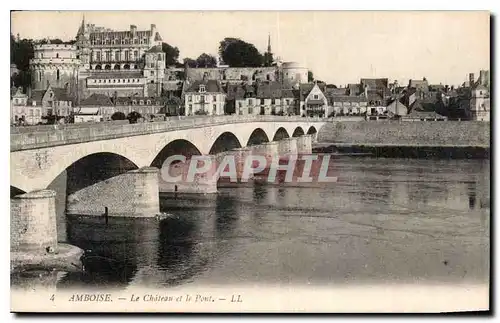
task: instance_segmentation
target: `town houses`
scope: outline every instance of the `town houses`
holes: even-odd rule
[[[425,77],[400,84],[397,80],[390,81],[389,77],[373,78],[360,77],[358,82],[345,85],[327,83],[312,79],[307,68],[298,62],[286,62],[276,59],[257,67],[229,67],[219,59],[215,67],[168,66],[166,54],[162,48],[162,38],[154,23],[142,30],[131,24],[127,30],[113,30],[89,24],[83,18],[73,43],[57,44],[47,43],[34,45],[34,56],[30,61],[31,85],[24,91],[20,88],[11,88],[11,124],[18,126],[52,123],[108,122],[114,120],[126,119],[132,113],[139,115],[142,121],[162,120],[165,116],[230,115],[271,115],[370,120],[396,119],[402,121],[459,120],[490,121],[490,75],[488,70],[481,70],[477,80],[471,72],[468,81],[458,86],[450,86],[432,82]],[[271,53],[271,44],[269,39],[266,55]],[[19,72],[11,65],[11,74]]]

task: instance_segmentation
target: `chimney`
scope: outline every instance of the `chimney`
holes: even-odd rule
[[[156,32],[156,26],[155,24],[151,24],[151,33],[153,37],[154,37],[154,36]]]
[[[469,73],[469,87],[473,87],[473,86],[475,82],[474,73]]]
[[[131,32],[134,37],[135,35],[137,30],[137,26],[135,25],[130,25],[130,32]]]

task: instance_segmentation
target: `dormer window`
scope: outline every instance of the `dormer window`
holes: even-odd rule
[[[136,100],[132,100],[132,105],[136,105],[137,103],[137,101]]]
[[[142,100],[139,101],[141,106],[142,105],[144,104],[144,101]]]
[[[205,93],[206,91],[205,85],[200,85],[199,88],[199,92],[201,93]]]
[[[315,94],[314,96],[313,94],[313,98],[316,100],[320,99],[319,98],[319,95]]]
[[[151,105],[151,101],[149,100],[147,100],[147,105]]]

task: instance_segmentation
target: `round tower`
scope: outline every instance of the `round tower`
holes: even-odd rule
[[[303,67],[299,64],[295,62],[285,62],[281,64],[283,82],[288,85],[295,86],[302,83],[307,83],[308,79],[308,72],[307,68]]]
[[[33,90],[41,90],[46,89],[49,85],[56,88],[64,88],[69,85],[70,89],[75,89],[78,73],[78,69],[81,63],[80,59],[77,56],[77,51],[76,46],[65,44],[44,44],[44,45],[34,45],[34,58],[30,60],[30,67],[32,80],[31,84]]]

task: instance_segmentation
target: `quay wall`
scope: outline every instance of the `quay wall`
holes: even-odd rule
[[[490,123],[477,121],[417,121],[413,122],[401,121],[348,121],[334,122],[328,122],[319,130],[318,137],[318,142],[345,145],[363,145],[367,146],[371,145],[400,146],[409,146],[458,147],[462,146],[477,147],[490,147]]]

